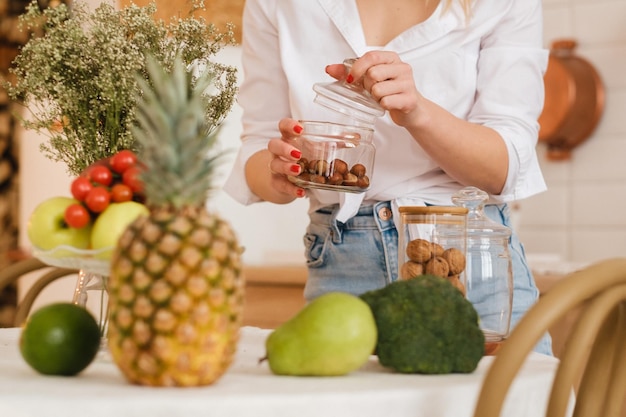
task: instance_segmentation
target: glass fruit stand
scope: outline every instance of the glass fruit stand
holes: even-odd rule
[[[50,266],[78,270],[78,276],[72,298],[73,303],[86,308],[90,295],[96,296],[95,304],[96,316],[102,335],[102,346],[106,345],[106,329],[108,314],[107,280],[110,269],[110,256],[111,248],[104,248],[96,250],[84,250],[65,245],[60,245],[51,250],[44,250],[33,247],[33,256]]]

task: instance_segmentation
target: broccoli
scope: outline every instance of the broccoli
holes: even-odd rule
[[[478,315],[472,304],[448,280],[430,275],[422,275],[409,280],[396,281],[383,288],[362,294],[361,297],[372,309],[378,329],[378,337],[376,351],[381,365],[402,373],[440,374],[449,373],[469,373],[474,371],[484,353],[484,335],[478,324]]]

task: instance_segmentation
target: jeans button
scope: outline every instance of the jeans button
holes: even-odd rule
[[[380,208],[378,212],[378,216],[381,220],[386,221],[392,218],[392,213],[391,209],[387,207],[382,207],[384,208]]]

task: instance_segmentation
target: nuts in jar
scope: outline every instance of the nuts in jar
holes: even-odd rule
[[[372,143],[373,129],[366,127],[349,125],[337,123],[309,121],[300,121],[304,131],[295,140],[295,145],[302,151],[302,156],[298,163],[301,168],[299,176],[288,176],[290,181],[304,188],[313,188],[345,192],[360,193],[369,189],[371,180],[375,150]]]
[[[465,256],[459,249],[452,247],[446,249],[437,243],[418,238],[408,242],[406,246],[406,255],[409,260],[403,263],[400,268],[400,279],[411,279],[424,274],[434,275],[448,280],[465,295],[466,293],[466,288],[459,278],[461,273],[465,270],[466,262]]]

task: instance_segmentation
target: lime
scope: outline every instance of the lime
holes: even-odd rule
[[[31,315],[23,328],[20,339],[20,351],[25,361],[34,369],[42,374],[71,376],[77,374],[86,368],[94,359],[99,349],[100,343],[100,333],[99,326],[94,317],[83,307],[69,303],[55,303],[40,308]]]

